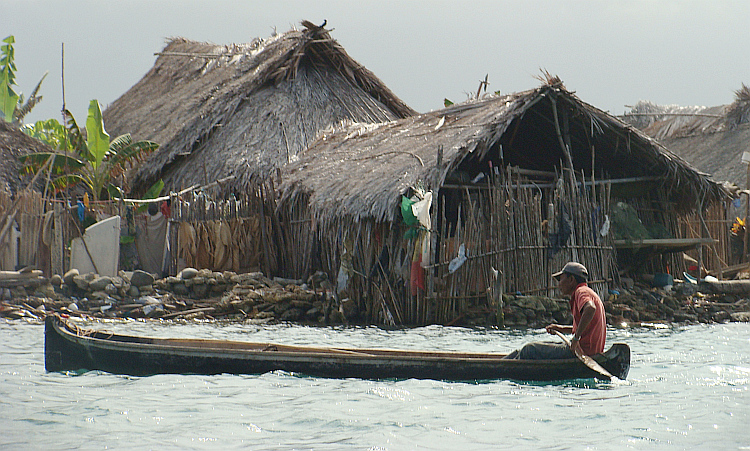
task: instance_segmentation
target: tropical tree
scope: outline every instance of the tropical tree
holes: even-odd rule
[[[16,68],[14,60],[14,36],[10,35],[1,42],[5,43],[0,47],[0,115],[6,122],[17,123],[21,123],[23,119],[33,108],[38,103],[42,100],[42,96],[38,96],[37,94],[43,81],[46,77],[47,73],[44,74],[27,100],[24,102],[23,94],[17,94],[14,89]]]
[[[49,182],[57,191],[79,184],[84,185],[94,201],[99,200],[109,192],[122,195],[121,190],[112,183],[134,164],[142,160],[158,148],[158,144],[148,141],[133,141],[130,134],[124,134],[112,140],[105,130],[100,105],[96,99],[90,101],[84,136],[71,113],[67,109],[64,113],[67,123],[63,126],[53,119],[38,122],[32,126],[23,127],[23,131],[46,142],[58,150],[54,153],[46,152],[35,153],[20,157],[24,164],[23,173],[37,173],[51,157]]]

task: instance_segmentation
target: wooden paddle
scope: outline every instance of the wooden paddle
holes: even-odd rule
[[[597,373],[606,378],[610,380],[617,379],[604,368],[600,364],[590,357],[582,353],[578,347],[574,352],[577,358],[588,367]],[[570,348],[571,344],[570,340],[564,335],[560,331],[554,330],[555,334],[563,340],[566,345]]]

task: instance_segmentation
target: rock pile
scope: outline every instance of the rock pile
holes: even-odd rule
[[[14,287],[0,304],[0,317],[15,318],[42,318],[53,311],[75,316],[89,316],[110,318],[215,319],[304,322],[311,323],[342,324],[355,317],[347,306],[349,299],[335,304],[329,291],[324,288],[312,289],[303,281],[277,278],[271,279],[259,272],[242,274],[185,268],[176,276],[158,280],[144,271],[122,272],[116,277],[100,276],[93,273],[79,274],[77,270],[71,270],[62,277],[52,277],[49,283]]]
[[[306,281],[276,278],[271,279],[259,272],[241,274],[186,268],[176,276],[159,279],[143,271],[121,272],[115,278],[94,274],[79,274],[77,270],[71,270],[63,276],[54,276],[48,281],[36,273],[7,277],[5,282],[0,281],[0,318],[41,318],[53,312],[71,315],[107,318],[200,319],[219,319],[263,322],[284,321],[301,323],[330,324],[356,323],[359,319],[356,303],[348,299],[338,301],[333,298],[331,285],[317,273]],[[750,296],[739,294],[706,294],[712,291],[691,283],[679,283],[668,289],[652,288],[631,283],[625,288],[611,291],[604,301],[608,324],[619,326],[655,322],[695,323],[702,322],[750,321]],[[494,309],[484,306],[468,311],[450,324],[469,326],[487,326],[501,324],[506,326],[539,328],[551,323],[570,324],[572,320],[567,300],[536,296],[504,295],[501,309]]]

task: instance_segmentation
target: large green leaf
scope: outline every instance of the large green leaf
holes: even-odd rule
[[[20,156],[19,159],[24,165],[20,172],[26,174],[30,173],[33,174],[43,167],[50,158],[55,156],[50,166],[52,173],[58,175],[78,170],[86,165],[84,162],[72,156],[47,152],[39,152]]]
[[[58,193],[66,188],[74,186],[80,183],[85,183],[85,180],[80,176],[76,174],[67,174],[56,178],[52,180],[51,184]]]
[[[113,167],[116,166],[120,166],[123,171],[127,165],[141,161],[144,159],[159,147],[159,145],[153,142],[147,141],[139,141],[137,142],[131,143],[124,147],[119,148],[116,152],[110,154],[108,161],[108,164]]]
[[[94,99],[90,101],[88,117],[86,122],[87,138],[87,146],[89,151],[93,157],[91,163],[95,171],[97,171],[109,149],[110,139],[104,128],[104,123],[100,107],[98,101]]]
[[[11,35],[2,41],[6,44],[2,46],[0,64],[0,111],[3,115],[6,122],[12,122],[14,113],[18,102],[19,96],[13,89],[15,82],[15,72],[14,53],[13,44],[15,43],[14,36]]]
[[[144,200],[152,199],[156,199],[161,193],[164,187],[164,183],[162,179],[161,179],[149,188],[142,198]],[[148,208],[148,204],[140,205],[136,211],[140,213],[146,212]]]
[[[92,161],[94,157],[89,151],[86,142],[74,117],[70,111],[66,109],[63,113],[65,120],[65,126],[67,130],[70,147],[84,159],[87,161]]]
[[[26,134],[34,138],[41,140],[55,149],[61,151],[71,151],[75,150],[71,146],[67,129],[55,119],[49,119],[47,120],[40,120],[33,124],[26,124],[20,129]]]
[[[125,134],[117,137],[110,142],[109,147],[108,155],[110,156],[115,155],[121,151],[126,148],[132,143],[132,139],[130,134]]]

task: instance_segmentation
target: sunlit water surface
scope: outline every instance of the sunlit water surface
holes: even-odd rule
[[[750,449],[750,323],[608,330],[608,342],[627,342],[633,351],[632,366],[627,382],[618,384],[582,380],[553,383],[523,383],[503,380],[462,383],[427,380],[389,380],[325,379],[278,372],[261,375],[164,375],[132,377],[94,371],[82,374],[45,372],[43,325],[0,319],[0,449],[153,449],[356,450],[615,449]],[[435,326],[401,330],[224,324],[165,324],[132,322],[83,322],[82,326],[138,335],[223,339],[305,345],[507,352],[532,339],[551,339],[541,330],[464,329]]]

